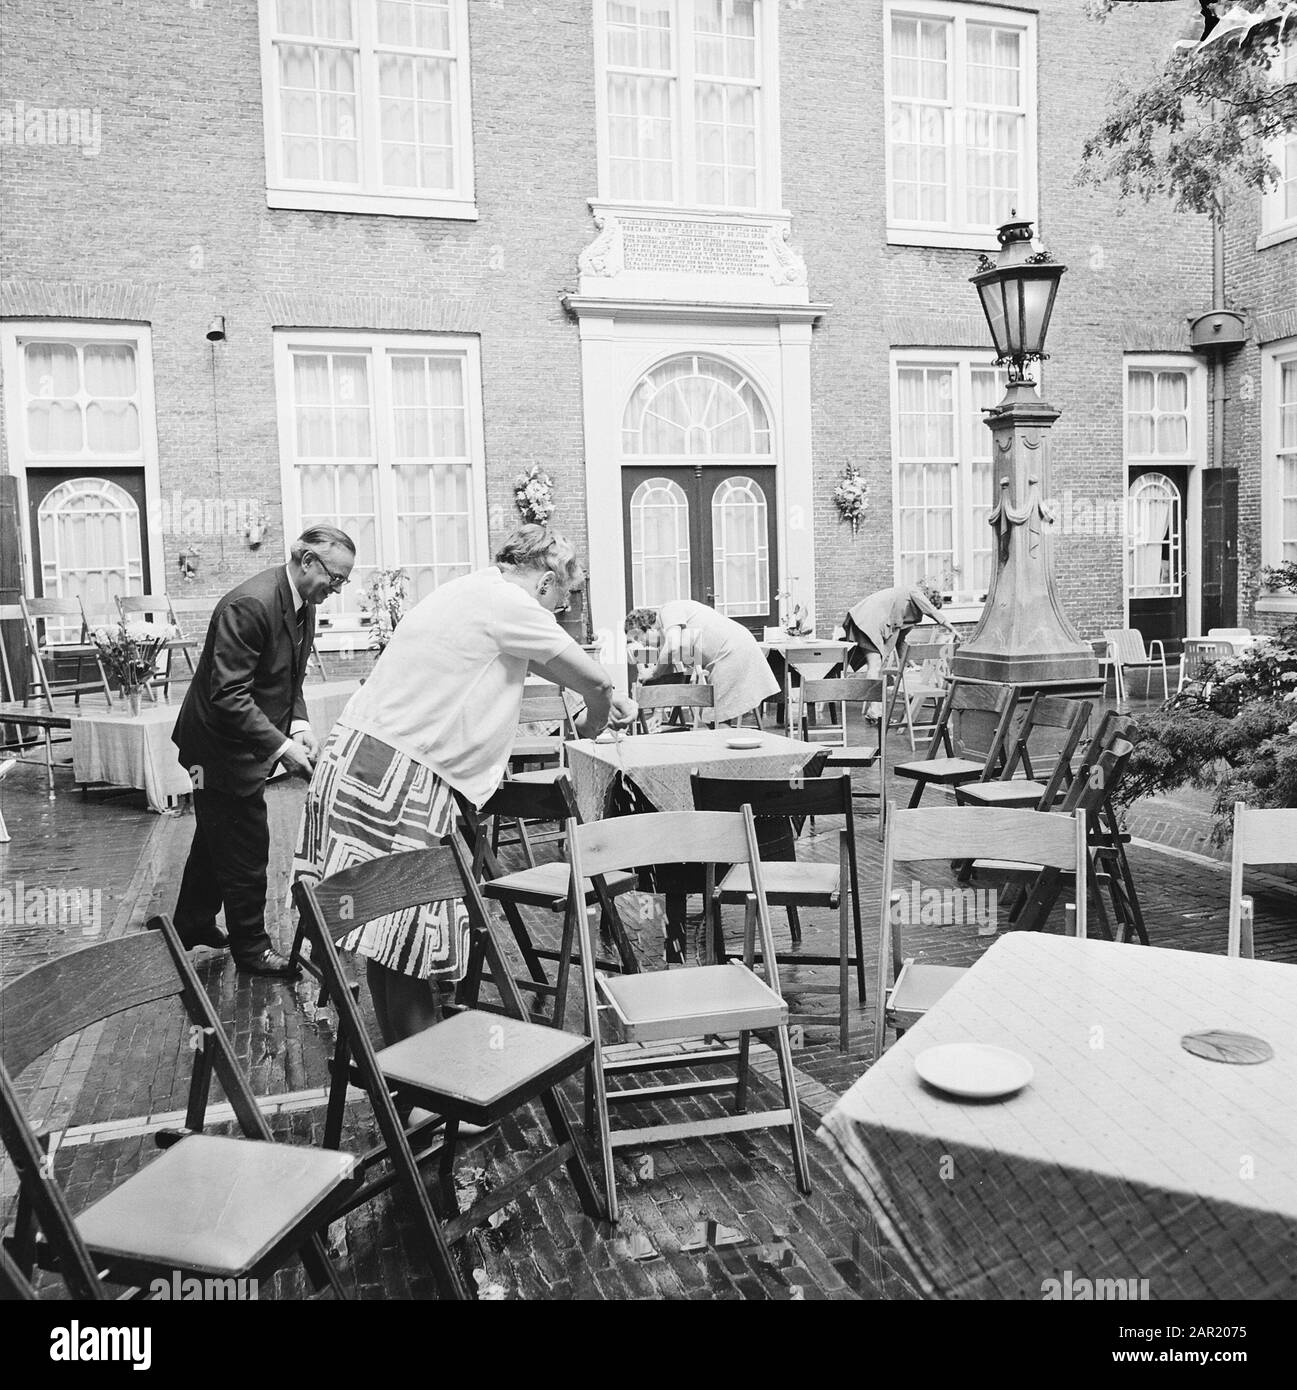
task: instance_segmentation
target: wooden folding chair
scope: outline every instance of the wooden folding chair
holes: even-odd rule
[[[748,807],[737,813],[682,812],[648,813],[568,826],[568,853],[572,866],[568,910],[578,926],[587,1023],[596,1043],[587,1104],[597,1122],[603,1156],[607,1205],[614,1221],[618,1211],[613,1149],[774,1126],[789,1129],[799,1190],[810,1193],[809,1171],[791,1057],[787,1008],[779,988],[778,969],[753,815]],[[579,885],[590,876],[633,866],[664,863],[705,865],[704,910],[713,917],[712,939],[718,930],[717,864],[748,866],[753,890],[746,900],[743,960],[614,976],[597,971],[594,933]],[[735,1089],[736,1114],[612,1130],[609,1107],[728,1090]],[[772,1034],[781,1072],[783,1108],[746,1113],[751,1032]],[[676,1084],[608,1089],[607,1077],[733,1062],[737,1064],[735,1080],[692,1080]],[[605,1022],[619,1043],[649,1045],[737,1032],[738,1045],[665,1052],[634,1048],[635,1055],[607,1058],[601,1032]],[[767,977],[763,980],[753,971],[758,933]]]
[[[646,684],[642,682],[636,684],[633,697],[638,707],[637,731],[642,734],[649,734],[648,715],[670,710],[672,716],[688,709],[691,727],[702,727],[706,722],[701,711],[714,709],[714,689],[710,684],[690,683],[674,683]],[[670,724],[665,722],[656,732],[669,732]]]
[[[191,678],[195,669],[192,653],[198,644],[195,640],[182,635],[172,607],[172,601],[167,594],[120,595],[117,600],[122,623],[128,623],[132,617],[142,617],[149,621],[162,622],[176,629],[178,635],[167,641],[163,649],[167,655],[166,669],[155,676],[150,685],[160,685],[165,695],[169,694],[174,653],[178,652],[184,657]]]
[[[547,764],[557,768],[563,765],[564,743],[577,736],[573,719],[560,687],[551,683],[533,680],[526,683],[518,721],[519,729],[509,755],[509,768],[521,770],[529,765]],[[541,724],[557,731],[541,734],[523,727],[534,724]]]
[[[888,705],[889,711],[899,698],[911,750],[916,751],[916,734],[920,729],[931,738],[949,679],[949,659],[954,647],[954,637],[946,633],[939,637],[930,636],[928,627],[912,633],[906,645],[898,674],[896,691]],[[922,714],[924,705],[933,705],[933,719],[926,723],[916,722],[916,714]]]
[[[878,790],[853,787],[853,796],[877,799],[879,812],[878,834],[881,840],[886,803],[887,755],[885,722],[879,719],[875,745],[848,743],[848,707],[856,703],[878,702],[886,706],[890,690],[894,689],[894,680],[885,673],[877,679],[860,676],[807,678],[802,681],[799,735],[804,741],[820,744],[826,748],[825,771],[878,767]],[[829,726],[818,722],[818,711],[827,706],[831,715],[836,710],[841,718]]]
[[[1010,739],[1007,755],[998,779],[955,786],[957,804],[1050,810],[1065,793],[1073,778],[1072,761],[1093,709],[1092,703],[1037,692],[1031,699],[1024,719]],[[1036,743],[1034,766],[1032,740],[1040,731],[1056,731],[1053,747],[1047,749]],[[1054,758],[1054,767],[1047,780],[1042,780],[1048,757]]]
[[[23,630],[31,666],[31,674],[24,700],[39,697],[52,712],[54,696],[71,695],[79,706],[81,694],[102,694],[108,707],[112,708],[112,695],[98,648],[90,639],[83,607],[79,598],[30,598],[19,595],[19,605],[23,619]],[[79,638],[74,641],[52,642],[49,636],[50,623],[70,624],[78,630]],[[76,661],[76,674],[70,677],[51,674],[50,668],[57,670],[58,663]],[[92,663],[98,674],[97,680],[84,673],[86,663]]]
[[[1127,669],[1145,669],[1148,673],[1145,698],[1149,697],[1153,672],[1160,668],[1164,687],[1164,700],[1169,698],[1169,681],[1165,648],[1161,640],[1155,639],[1146,646],[1142,634],[1135,629],[1103,629],[1103,637],[1109,643],[1110,659],[1115,671],[1116,697],[1119,704],[1125,704],[1127,700],[1125,673]]]
[[[55,742],[53,730],[69,730],[69,738],[56,740],[64,745],[70,741],[71,705],[56,708],[51,699],[38,706],[30,703],[31,684],[26,673],[16,677],[10,666],[4,641],[0,641],[0,729],[7,725],[16,730],[21,750],[11,761],[33,762],[38,761],[26,754],[37,737],[43,744],[48,794],[51,799],[55,796],[53,747]],[[0,622],[13,621],[23,624],[25,633],[26,615],[19,604],[0,604]],[[30,665],[30,643],[24,635],[24,653]]]
[[[953,677],[946,692],[931,741],[923,759],[901,763],[893,769],[895,775],[916,783],[908,807],[916,808],[929,785],[953,788],[972,782],[987,782],[1000,771],[1017,705],[1016,688],[1007,684],[980,684]],[[987,739],[986,724],[991,725]]]
[[[85,1279],[79,1256],[54,1236],[58,1182],[50,1163],[37,1160],[41,1145],[23,1116],[10,1112],[10,1080],[58,1043],[107,1018],[168,999],[179,999],[190,1024],[193,1064],[184,1131],[158,1134],[162,1153],[81,1211],[73,1224],[102,1280],[136,1287],[174,1272],[225,1279],[263,1279],[299,1255],[317,1289],[328,1284],[339,1298],[346,1295],[319,1236],[358,1181],[354,1156],[274,1142],[210,999],[198,979],[169,917],[156,917],[147,931],[88,946],[40,965],[0,991],[4,1027],[0,1034],[6,1078],[5,1146],[20,1175],[21,1192],[10,1252],[26,1277],[36,1262],[73,1282]],[[213,1073],[218,1078],[244,1138],[202,1133]]]
[[[1092,756],[1088,754],[1061,804],[1043,809],[1069,816],[1079,812],[1085,815],[1090,862],[1086,888],[1092,893],[1100,932],[1107,939],[1114,939],[1103,904],[1102,889],[1107,888],[1119,930],[1115,938],[1124,942],[1133,934],[1145,945],[1148,938],[1123,846],[1124,832],[1111,833],[1103,823],[1104,813],[1125,774],[1133,746],[1114,724],[1106,743]],[[969,866],[970,875],[982,881],[991,876],[1008,883],[1022,883],[1026,890],[1007,915],[1010,926],[1022,929],[1041,929],[1062,888],[1071,891],[1075,880],[1070,873],[1039,865],[1008,860],[993,861],[979,860]]]
[[[458,802],[472,852],[472,870],[486,900],[499,902],[530,976],[514,978],[521,990],[552,1000],[551,1023],[562,1028],[575,945],[567,917],[562,917],[559,949],[537,947],[520,912],[524,908],[536,908],[560,915],[566,912],[570,868],[566,860],[538,863],[528,837],[521,840],[528,866],[511,872],[502,867],[487,833],[487,821],[504,816],[524,825],[526,821],[555,821],[565,828],[568,819],[582,820],[566,769],[552,781],[506,779],[479,812],[461,797]],[[586,888],[587,905],[600,907],[602,926],[617,948],[619,964],[600,961],[600,968],[635,972],[639,966],[614,899],[637,887],[634,873],[598,874]],[[551,983],[542,962],[557,962],[557,970]]]
[[[359,1160],[366,1175],[383,1162],[390,1171],[369,1180],[345,1205],[348,1211],[397,1184],[417,1220],[440,1295],[459,1300],[474,1296],[451,1251],[458,1241],[560,1166],[566,1167],[585,1213],[598,1221],[606,1215],[574,1131],[571,1111],[556,1087],[566,1078],[584,1072],[595,1052],[591,1039],[526,1021],[523,1005],[457,835],[443,845],[363,863],[315,883],[298,881],[293,895],[338,1019],[324,1136],[326,1151],[340,1144],[349,1083],[365,1090],[383,1141]],[[359,924],[413,907],[458,898],[465,899],[472,927],[472,946],[463,988],[464,1009],[413,1035],[375,1052],[338,954],[338,946]],[[539,1098],[555,1142],[548,1152],[461,1214],[454,1186],[455,1153],[462,1123],[490,1127]],[[418,1166],[435,1155],[438,1159],[438,1186],[445,1214],[438,1215]],[[476,1007],[484,964],[501,999],[500,1012]],[[408,1114],[415,1106],[434,1114],[407,1127],[398,1116],[398,1107]],[[440,1130],[440,1147],[425,1145]]]
[[[736,811],[750,805],[756,821],[768,905],[787,909],[794,949],[776,954],[777,963],[796,966],[834,966],[839,971],[836,984],[799,984],[795,994],[838,994],[839,1048],[845,1052],[849,1045],[850,972],[855,969],[859,1000],[863,1007],[866,997],[862,920],[850,774],[813,778],[798,776],[782,779],[705,777],[695,772],[691,778],[694,807],[700,811]],[[796,822],[808,817],[843,817],[835,862],[797,862],[793,837]],[[800,951],[802,935],[796,914],[802,908],[835,910],[838,915],[838,950],[833,956]],[[721,904],[744,904],[752,889],[748,866],[740,863],[729,870],[716,890]],[[773,851],[762,831],[773,823],[790,844],[789,857]],[[790,1020],[822,1022],[821,1014],[789,1012]],[[716,936],[713,953],[719,962],[727,959],[723,938]]]
[[[1284,808],[1272,809],[1249,808],[1245,803],[1238,801],[1234,803],[1227,955],[1254,958],[1254,905],[1251,897],[1243,894],[1243,869],[1248,864],[1297,864],[1297,810]]]
[[[912,901],[915,879],[904,892],[894,893],[895,864],[940,861],[1027,859],[1039,866],[1075,872],[1077,884],[1085,884],[1088,862],[1084,812],[1071,817],[1017,809],[967,807],[893,808],[889,815],[884,845],[874,1043],[874,1060],[881,1058],[888,1024],[900,1032],[916,1023],[961,977],[966,967],[904,957],[902,925],[919,907]],[[977,891],[956,884],[950,888],[950,919],[966,917],[967,894]],[[1075,933],[1082,938],[1086,933],[1086,894],[1077,890]],[[929,921],[930,911],[925,903],[923,921]],[[894,983],[888,988],[889,965]]]

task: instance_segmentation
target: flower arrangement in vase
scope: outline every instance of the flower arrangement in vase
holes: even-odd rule
[[[409,577],[404,569],[374,570],[366,587],[362,605],[371,616],[368,649],[381,652],[389,643],[394,630],[407,609]]]
[[[96,628],[90,634],[103,665],[115,680],[126,700],[132,714],[139,714],[141,690],[155,674],[157,657],[166,644],[178,636],[177,629],[170,625],[145,621]]]
[[[857,532],[861,521],[867,512],[869,504],[869,488],[858,468],[853,464],[847,464],[833,490],[833,498],[841,519],[850,523],[853,535]]]
[[[555,510],[552,478],[534,463],[529,469],[517,476],[514,486],[515,503],[524,521],[532,524],[545,525]]]

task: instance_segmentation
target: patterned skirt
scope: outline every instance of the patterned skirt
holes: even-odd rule
[[[354,865],[396,853],[435,847],[455,826],[456,804],[450,787],[430,769],[374,736],[337,724],[325,744],[308,790],[291,871],[292,879],[318,880]],[[389,969],[415,978],[457,981],[464,976],[468,958],[468,915],[463,900],[451,899],[364,922],[342,944],[343,949],[357,952]]]

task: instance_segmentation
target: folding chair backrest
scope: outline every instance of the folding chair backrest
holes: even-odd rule
[[[975,684],[955,678],[952,682],[938,719],[926,757],[937,757],[943,744],[950,755],[984,762],[988,778],[999,769],[1006,752],[1017,705],[1017,692],[1013,686],[1005,684]]]
[[[807,741],[814,741],[816,735],[832,734],[839,745],[845,746],[847,741],[847,709],[850,704],[878,703],[886,707],[889,687],[895,680],[894,675],[877,678],[860,676],[805,678],[801,684],[800,736]],[[818,727],[810,725],[809,714],[812,707],[831,703],[838,707],[840,716],[839,724],[834,727]]]
[[[0,1064],[0,1137],[5,1151],[17,1173],[21,1191],[30,1204],[41,1231],[56,1256],[58,1268],[73,1298],[99,1301],[108,1298],[59,1184],[47,1177],[47,1162],[18,1098],[9,1070]],[[34,1289],[5,1249],[2,1284],[7,1298],[35,1298]]]
[[[1092,758],[1087,755],[1058,810],[1064,813],[1080,810],[1096,817],[1120,787],[1134,746],[1130,741],[1119,735],[1114,735],[1104,747]]]
[[[134,594],[132,595],[119,595],[116,600],[119,612],[124,622],[131,615],[146,615],[150,620],[171,622],[170,600],[166,594]]]
[[[1244,910],[1243,869],[1248,864],[1297,864],[1297,809],[1281,808],[1250,808],[1241,801],[1234,804],[1229,920],[1228,955],[1240,955],[1242,915]]]
[[[565,821],[569,816],[579,815],[570,781],[565,773],[549,781],[516,780],[508,778],[501,782],[490,798],[477,813],[478,817],[502,816],[513,820]]]
[[[687,708],[702,709],[714,707],[714,689],[710,684],[694,683],[672,683],[650,684],[638,683],[633,698],[638,706],[643,709],[656,710],[674,708]]]
[[[24,607],[33,624],[33,631],[37,636],[42,647],[64,643],[76,644],[86,640],[86,620],[82,601],[76,597],[32,597],[20,596],[20,604]],[[61,637],[58,642],[51,642],[49,635],[49,619],[71,619],[79,631],[74,638]]]
[[[532,684],[525,688],[519,715],[519,723],[557,723],[562,725],[566,733],[570,731],[570,715],[560,687],[555,686],[545,689]]]
[[[759,822],[762,817],[852,816],[851,782],[848,774],[808,778],[797,775],[779,779],[734,777],[730,778],[704,776],[695,772],[690,776],[694,805],[697,811],[738,811],[748,804]]]
[[[1012,737],[1002,776],[1007,781],[1021,765],[1029,776],[1040,780],[1043,767],[1053,758],[1053,768],[1047,787],[1048,805],[1052,805],[1054,797],[1071,775],[1071,761],[1093,708],[1092,703],[1037,692],[1032,698],[1016,735]],[[1032,739],[1041,730],[1059,731],[1053,738]]]

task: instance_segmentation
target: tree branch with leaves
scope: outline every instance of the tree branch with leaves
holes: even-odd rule
[[[1212,214],[1217,208],[1222,188],[1229,183],[1260,190],[1273,186],[1280,174],[1266,146],[1297,128],[1297,9],[1297,0],[1237,0],[1233,3],[1199,6],[1207,22],[1203,39],[1182,39],[1159,72],[1141,84],[1118,81],[1107,117],[1084,143],[1078,183],[1114,182],[1122,197],[1136,196],[1146,201],[1159,194],[1171,198],[1177,210]],[[1098,21],[1137,0],[1089,0],[1088,13]],[[1192,0],[1180,0],[1188,20],[1194,18]]]

